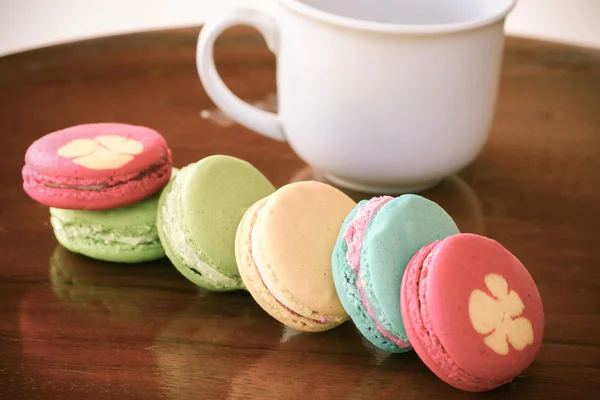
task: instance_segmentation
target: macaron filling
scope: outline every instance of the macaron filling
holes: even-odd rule
[[[50,183],[44,183],[41,185],[53,188],[66,189],[88,190],[101,190],[109,187],[108,185],[102,184],[96,185],[82,186],[62,185]]]
[[[121,176],[115,176],[108,178],[95,179],[85,178],[48,177],[35,172],[28,166],[25,166],[26,175],[25,179],[28,184],[34,183],[43,186],[58,189],[93,190],[101,190],[119,186],[134,181],[138,181],[152,175],[159,178],[170,173],[171,166],[169,160],[166,158],[164,163],[155,165],[140,173],[136,172]]]
[[[264,284],[275,299],[289,310],[295,313],[298,313],[290,303],[286,301],[285,297],[277,290],[276,286],[270,276],[264,272],[264,265],[253,257],[254,264],[256,265],[260,277]],[[257,241],[251,241],[252,254],[257,254],[259,251]]]
[[[163,223],[162,226],[166,238],[168,238],[172,248],[176,248],[179,255],[188,268],[197,273],[203,276],[214,284],[230,287],[241,287],[240,279],[232,278],[223,274],[200,258],[194,246],[190,244],[186,238],[185,232],[175,211],[175,205],[177,200],[177,196],[182,182],[186,175],[186,168],[183,168],[177,175],[173,181],[172,187],[171,191],[167,194],[166,200],[161,211]]]
[[[438,337],[434,332],[427,304],[428,275],[433,267],[432,261],[442,242],[438,240],[422,249],[412,260],[407,271],[405,290],[404,296],[407,307],[406,312],[411,322],[412,326],[428,356],[443,372],[450,379],[463,382],[477,389],[483,385],[491,387],[497,387],[510,381],[496,382],[476,378],[460,367],[445,350]]]
[[[371,319],[375,322],[377,330],[386,338],[396,345],[401,348],[409,348],[411,345],[393,334],[386,329],[375,313],[365,292],[360,274],[361,264],[360,260],[365,234],[370,222],[375,216],[380,209],[394,198],[389,196],[384,196],[375,198],[359,208],[353,219],[347,226],[343,237],[346,241],[348,250],[346,256],[349,265],[356,275],[356,279],[355,283],[362,303]]]
[[[68,239],[79,239],[102,243],[105,245],[121,246],[134,248],[140,246],[159,247],[161,246],[155,224],[144,224],[131,227],[126,231],[120,231],[114,232],[107,229],[101,225],[85,225],[77,222],[76,220],[72,221],[59,218],[55,215],[51,215],[50,221],[56,235]]]
[[[271,279],[262,270],[258,263],[257,265],[253,257],[253,259],[258,271],[260,277],[263,283],[267,288],[272,296],[284,307],[291,313],[294,315],[299,316],[323,323],[328,323],[330,320],[330,318],[326,317],[315,318],[311,316],[302,315],[293,308],[277,290]],[[254,243],[251,245],[254,246]]]
[[[253,256],[260,252],[257,241],[252,240],[252,234],[251,237],[250,256],[255,266],[261,280],[270,293],[277,302],[289,312],[294,315],[302,317],[325,324],[330,322],[331,318],[323,316],[323,317],[316,318],[312,315],[303,315],[292,306],[285,298],[277,288],[270,276],[265,272],[266,266],[255,257]],[[264,211],[264,206],[263,209],[259,210],[256,218],[254,222],[260,217],[260,213]],[[254,226],[251,227],[252,233],[254,230]]]

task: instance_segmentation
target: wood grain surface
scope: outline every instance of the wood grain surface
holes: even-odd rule
[[[0,399],[452,399],[477,397],[503,399],[600,399],[600,80],[600,51],[514,38],[508,38],[498,107],[490,140],[476,163],[423,194],[445,207],[463,231],[483,234],[498,240],[523,261],[539,286],[546,312],[545,342],[535,362],[515,382],[479,396],[457,391],[436,378],[413,353],[388,356],[363,340],[350,322],[327,333],[308,334],[289,331],[262,311],[246,292],[215,294],[197,289],[178,274],[167,260],[135,266],[101,263],[70,253],[58,245],[49,226],[48,209],[30,200],[22,190],[20,173],[26,148],[36,138],[63,127],[88,122],[116,121],[149,126],[162,132],[171,145],[178,168],[213,153],[229,154],[251,161],[278,186],[292,181],[313,178],[313,172],[284,144],[264,138],[226,120],[216,110],[202,88],[195,69],[196,28],[136,34],[68,44],[0,58]],[[240,97],[269,109],[275,103],[275,61],[256,32],[234,29],[218,41],[215,58],[224,79]]]

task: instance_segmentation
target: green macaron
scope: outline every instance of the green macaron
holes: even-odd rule
[[[159,238],[156,223],[156,216],[160,193],[139,202],[128,206],[105,210],[93,211],[50,208],[50,220],[56,238],[61,245],[69,250],[95,259],[112,262],[131,263],[137,263],[155,260],[165,257],[165,253]],[[177,171],[174,167],[171,179],[176,175]]]
[[[168,257],[181,274],[198,286],[215,291],[227,291],[245,289],[235,259],[235,236],[238,225],[244,214],[255,202],[273,193],[275,188],[264,175],[248,162],[230,156],[214,155],[182,168],[175,179],[167,185],[160,198],[157,218],[158,232]]]

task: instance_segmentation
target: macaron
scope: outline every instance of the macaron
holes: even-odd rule
[[[259,305],[270,315],[285,325],[301,331],[312,332],[329,330],[347,321],[348,317],[336,293],[332,277],[331,256],[339,230],[345,218],[355,205],[355,201],[339,190],[326,184],[310,181],[287,184],[270,196],[255,203],[244,216],[237,230],[235,250],[241,276],[248,290]]]
[[[75,126],[51,133],[37,140],[28,148],[22,173],[24,190],[33,199],[46,206],[64,209],[87,210],[101,210],[120,207],[132,204],[152,196],[162,189],[168,181],[171,174],[172,160],[171,152],[164,138],[156,131],[146,127],[117,123],[96,123]]]
[[[386,351],[399,353],[411,350],[411,345],[406,333],[400,307],[400,288],[403,274],[410,259],[426,244],[460,232],[452,218],[437,204],[421,196],[408,194],[396,198],[388,196],[378,197],[362,201],[355,207],[345,220],[339,234],[332,258],[334,284],[342,304],[358,329],[372,344]]]
[[[156,260],[165,257],[165,252],[159,238],[156,222],[156,216],[158,208],[159,193],[151,197],[131,205],[105,210],[97,210],[91,211],[62,209],[50,207],[50,222],[57,240],[60,244],[72,252],[81,254],[94,259],[112,262],[129,263],[138,263]],[[177,174],[177,169],[173,168],[173,175]]]
[[[214,155],[182,168],[173,181],[167,185],[160,198],[157,219],[159,235],[168,257],[181,274],[196,285],[214,291],[227,291],[243,289],[244,285],[238,271],[235,254],[235,236],[237,227],[242,217],[251,205],[274,192],[275,188],[263,174],[248,162],[230,156]]]
[[[420,358],[441,380],[463,391],[479,392],[493,389],[511,381],[531,364],[540,348],[544,332],[544,314],[541,298],[534,281],[522,263],[499,243],[491,239],[473,234],[458,234],[432,243],[422,248],[411,260],[403,278],[401,292],[402,316],[409,339]]]

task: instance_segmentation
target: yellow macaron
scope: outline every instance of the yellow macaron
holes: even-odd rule
[[[332,186],[312,181],[294,183],[284,186],[268,197],[258,201],[246,212],[239,225],[236,236],[236,259],[243,282],[255,300],[265,311],[285,325],[302,331],[313,332],[329,330],[349,319],[337,295],[333,281],[331,260],[338,233],[346,217],[356,204],[350,197]]]

